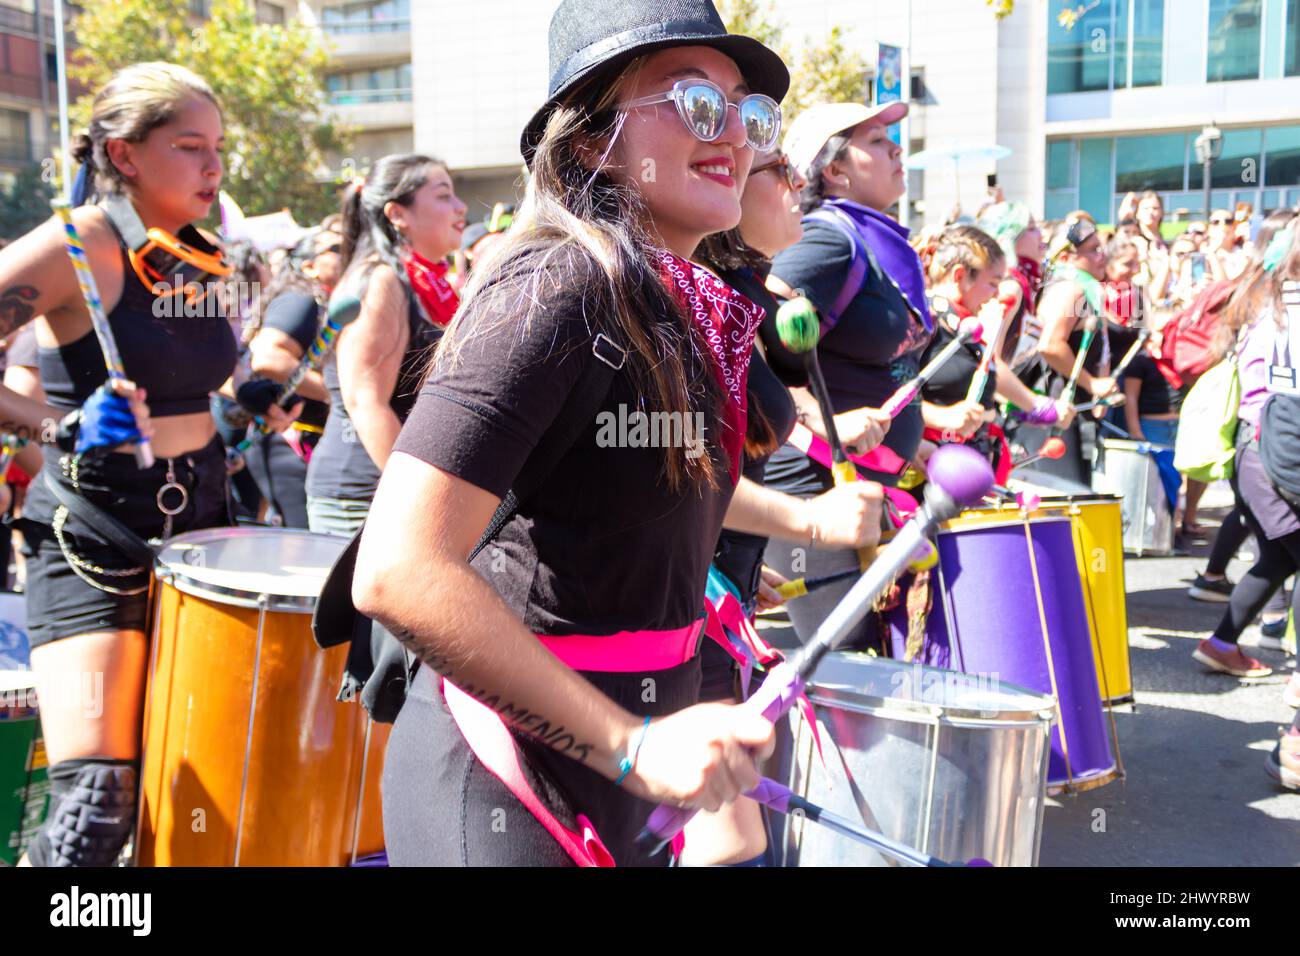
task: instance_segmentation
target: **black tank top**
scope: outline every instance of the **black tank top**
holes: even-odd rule
[[[313,452],[307,475],[306,492],[313,497],[353,500],[371,500],[377,487],[380,472],[365,449],[344,406],[335,357],[330,357],[321,372],[331,400],[323,436]],[[404,422],[415,402],[432,356],[432,349],[444,331],[423,317],[414,299],[408,294],[408,344],[400,365],[397,382],[388,403],[400,421]]]
[[[146,390],[151,417],[159,418],[209,411],[209,393],[216,391],[233,373],[239,347],[226,317],[207,298],[190,310],[203,313],[199,316],[184,315],[181,301],[158,298],[136,277],[128,258],[126,245],[118,234],[124,280],[120,300],[107,317],[128,378]],[[69,410],[79,407],[109,377],[97,337],[92,329],[83,338],[58,348],[38,348],[38,370],[50,405]]]

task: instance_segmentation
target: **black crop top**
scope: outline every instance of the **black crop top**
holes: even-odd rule
[[[968,342],[945,363],[922,389],[922,396],[925,401],[941,406],[950,406],[965,400],[983,353],[983,347]],[[935,325],[935,335],[922,358],[922,365],[927,364],[952,342],[963,319],[949,300],[942,296],[930,294],[928,298]],[[986,408],[993,408],[996,383],[991,369],[984,389],[977,400]]]
[[[231,376],[237,361],[238,345],[227,319],[208,297],[186,310],[182,300],[157,297],[134,275],[124,242],[118,234],[123,274],[122,296],[107,317],[128,377],[145,390],[151,417],[160,418],[209,411],[210,393],[216,391]],[[106,366],[94,329],[76,341],[58,348],[38,348],[38,369],[49,403],[57,408],[71,410],[81,406],[108,377]],[[203,313],[199,316],[187,315],[186,311]]]
[[[331,399],[329,412],[322,437],[314,450],[308,470],[306,488],[309,495],[320,498],[368,501],[373,497],[381,474],[366,450],[348,414],[343,400],[336,355],[332,354],[322,369],[322,377]],[[408,343],[399,368],[397,381],[388,403],[400,422],[405,422],[417,398],[436,343],[442,338],[443,330],[423,317],[413,297],[408,296]]]

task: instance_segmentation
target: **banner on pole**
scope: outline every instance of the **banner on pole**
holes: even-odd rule
[[[880,43],[878,47],[878,58],[875,85],[875,104],[880,105],[892,102],[903,100],[902,47]],[[888,135],[894,143],[901,145],[901,130],[899,122],[888,127]]]

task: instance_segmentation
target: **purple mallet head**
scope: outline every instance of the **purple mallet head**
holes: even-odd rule
[[[937,485],[957,503],[968,506],[976,503],[988,493],[994,483],[994,474],[988,461],[976,451],[968,446],[957,444],[942,445],[931,457],[926,464],[928,480]]]
[[[993,864],[989,861],[982,858],[973,858],[964,865],[971,867],[993,867]]]

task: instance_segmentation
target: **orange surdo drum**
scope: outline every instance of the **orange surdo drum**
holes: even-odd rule
[[[309,618],[328,570],[348,539],[277,528],[225,528],[199,531],[172,538],[158,556],[155,573],[153,625],[144,721],[140,811],[136,844],[139,866],[344,865],[383,848],[379,782],[389,725],[373,724],[358,702],[336,701],[347,650],[344,645],[323,651],[313,642]]]

